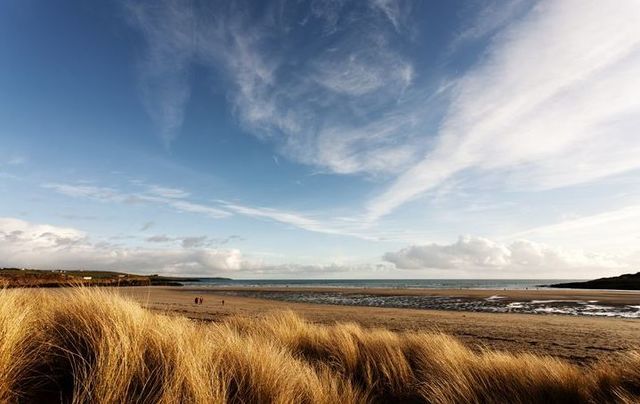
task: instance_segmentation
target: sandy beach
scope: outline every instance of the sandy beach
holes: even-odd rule
[[[258,317],[273,311],[291,310],[313,323],[330,324],[337,322],[354,322],[368,328],[385,328],[395,331],[429,330],[440,331],[455,336],[474,349],[488,348],[516,352],[527,352],[560,357],[579,364],[588,364],[598,359],[607,359],[614,352],[640,347],[640,321],[634,319],[538,314],[486,313],[456,311],[363,307],[287,302],[221,294],[221,290],[185,287],[133,287],[129,288],[113,288],[120,294],[133,298],[149,309],[206,321],[219,321],[231,315]],[[596,300],[613,304],[640,304],[640,293],[609,291],[545,290],[421,290],[369,289],[366,293],[385,294],[421,294],[443,296],[474,297],[487,297],[499,294],[513,300],[532,299],[575,299]],[[194,305],[193,300],[195,296],[204,296],[203,305]],[[341,290],[346,293],[361,293],[361,290]]]

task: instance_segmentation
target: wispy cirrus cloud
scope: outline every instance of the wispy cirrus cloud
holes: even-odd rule
[[[635,23],[640,16],[640,4],[634,0],[604,4],[598,1],[550,2],[537,3],[519,22],[507,27],[495,37],[482,62],[456,81],[453,87],[451,101],[438,134],[437,144],[423,159],[398,177],[385,191],[370,201],[367,208],[370,220],[375,220],[464,170],[468,172],[505,171],[505,181],[531,188],[544,189],[589,182],[599,178],[640,168],[640,140],[634,129],[640,125],[640,100],[635,95],[640,89],[640,25]]]
[[[370,93],[385,90],[390,93],[405,89],[411,84],[415,73],[411,64],[389,51],[380,52],[379,48],[354,50],[349,48],[348,50],[333,49],[326,51],[323,57],[315,61],[311,67],[313,74],[312,79],[322,87],[334,93],[355,97],[363,96]],[[375,59],[376,63],[371,62]]]
[[[142,31],[147,44],[147,53],[138,61],[140,78],[139,82],[143,104],[159,131],[159,136],[167,148],[178,134],[183,122],[185,107],[191,92],[189,84],[190,68],[195,56],[195,16],[192,2],[187,0],[165,1],[161,6],[144,4],[137,2],[125,2],[129,22]]]
[[[165,198],[172,199],[180,199],[189,197],[190,193],[185,191],[181,189],[173,188],[163,187],[156,185],[149,185],[147,188],[147,192],[154,195]]]
[[[51,189],[61,194],[73,197],[81,197],[103,202],[121,203],[130,204],[142,203],[162,205],[166,206],[180,212],[184,212],[202,214],[217,219],[227,217],[231,215],[231,213],[215,207],[193,202],[185,199],[190,193],[177,189],[152,186],[137,192],[125,192],[107,187],[92,186],[80,184],[46,183],[41,186],[47,189]]]
[[[161,117],[159,124],[169,140],[176,136],[189,92],[187,74],[189,65],[203,66],[213,75],[221,75],[229,85],[224,88],[241,125],[256,136],[272,142],[280,153],[293,160],[338,173],[389,174],[413,161],[416,156],[404,145],[404,141],[419,138],[423,131],[415,123],[424,116],[424,97],[415,97],[413,102],[405,99],[414,84],[415,72],[411,58],[393,45],[402,39],[402,27],[410,17],[409,2],[379,1],[370,3],[353,1],[317,1],[281,4],[277,2],[268,3],[258,19],[249,12],[248,3],[240,2],[229,5],[223,2],[205,6],[194,1],[164,0],[154,5],[128,4],[131,25],[141,32],[147,43],[147,54],[143,59],[141,80],[147,90],[142,94],[152,109],[151,116]],[[328,150],[337,130],[342,132],[342,148]],[[301,35],[306,35],[310,40],[301,42]],[[413,140],[414,151],[421,150]],[[414,121],[413,125],[403,124],[407,121]],[[370,130],[380,128],[375,134]]]
[[[639,30],[630,16],[638,14],[637,3],[628,0],[603,8],[599,2],[488,3],[452,43],[493,37],[481,61],[461,76],[417,81],[413,59],[406,51],[411,36],[398,31],[399,26],[411,25],[410,2],[376,1],[364,5],[351,2],[319,2],[281,7],[267,5],[261,18],[249,15],[245,4],[205,6],[188,1],[166,0],[153,7],[137,4],[129,7],[133,24],[146,38],[148,70],[142,79],[159,77],[153,99],[173,98],[163,93],[165,80],[153,70],[167,61],[168,82],[189,88],[181,72],[194,63],[206,66],[212,74],[224,76],[231,85],[225,89],[241,124],[255,135],[274,143],[281,155],[337,174],[400,174],[387,190],[371,200],[366,207],[371,222],[463,171],[480,173],[489,170],[505,172],[505,184],[525,184],[539,189],[567,186],[638,168],[635,155],[640,147],[631,131],[637,124],[637,84]],[[319,30],[321,38],[331,38],[331,47],[322,40],[303,43],[311,52],[301,52],[298,35]],[[185,105],[181,90],[167,105]],[[447,105],[438,129],[437,109]]]
[[[411,9],[411,2],[398,0],[372,0],[371,3],[372,8],[376,9],[384,14],[389,20],[397,31],[401,31],[404,27],[404,24],[410,13]]]
[[[471,15],[466,17],[467,20],[463,26],[463,29],[458,32],[450,44],[451,51],[454,52],[463,45],[480,40],[494,34],[506,26],[513,23],[515,19],[522,16],[539,2],[537,1],[513,0],[507,2],[498,0],[478,3],[471,3],[470,6],[473,10],[469,10]]]
[[[252,207],[229,202],[221,201],[223,207],[237,214],[255,218],[260,218],[269,220],[292,226],[309,231],[321,233],[349,236],[365,239],[375,239],[356,223],[338,218],[336,219],[320,219],[294,212],[286,211],[264,207]]]
[[[103,201],[122,202],[126,200],[125,196],[114,189],[106,187],[101,187],[89,185],[79,184],[47,183],[42,185],[42,188],[51,189],[61,194],[73,197],[83,197]]]
[[[264,219],[305,230],[314,232],[348,236],[371,240],[371,235],[356,222],[337,218],[316,217],[308,214],[265,207],[256,207],[223,201],[207,204],[196,202],[188,199],[192,194],[180,189],[170,188],[153,185],[138,184],[143,188],[138,191],[128,192],[118,190],[114,188],[80,184],[46,183],[41,186],[67,196],[91,199],[99,202],[110,203],[137,204],[149,204],[167,207],[175,211],[203,215],[213,219],[220,219],[236,215]],[[147,230],[153,226],[144,224],[140,231]],[[151,241],[175,241],[174,239],[148,240]]]
[[[165,203],[178,211],[199,214],[203,214],[212,218],[222,218],[227,217],[232,215],[229,212],[218,208],[198,203],[194,203],[189,201],[181,200],[173,200],[168,201],[160,199],[160,203]],[[158,200],[154,198],[152,201]]]
[[[170,237],[164,234],[159,235],[154,235],[146,238],[145,241],[152,243],[176,243],[180,245],[184,248],[190,248],[213,247],[224,245],[234,241],[241,241],[245,239],[237,235],[233,235],[223,238],[212,238],[205,235],[195,236]]]
[[[527,238],[549,240],[549,242],[567,245],[582,246],[586,248],[605,248],[623,253],[636,250],[640,240],[640,205],[635,204],[613,209],[584,216],[569,218],[556,223],[542,225],[509,235],[505,239]]]

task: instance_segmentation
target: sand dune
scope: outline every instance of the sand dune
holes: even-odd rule
[[[184,317],[156,314],[110,291],[93,289],[68,289],[53,292],[38,290],[5,290],[0,292],[0,402],[93,402],[192,403],[306,403],[423,402],[443,403],[494,402],[526,403],[535,402],[637,402],[640,398],[640,354],[633,351],[617,355],[614,363],[599,362],[587,367],[580,367],[553,357],[486,350],[472,351],[452,337],[436,332],[394,332],[383,329],[365,329],[354,323],[315,325],[288,311],[258,317],[230,316],[218,323],[192,321]]]

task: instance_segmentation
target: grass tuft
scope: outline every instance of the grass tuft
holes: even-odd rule
[[[640,353],[633,351],[621,354],[615,360],[582,368],[556,358],[494,351],[473,352],[454,338],[440,333],[396,333],[385,330],[368,330],[351,323],[323,326],[311,324],[289,312],[268,315],[258,319],[231,318],[221,323],[204,323],[153,313],[128,300],[103,290],[77,288],[53,293],[30,290],[0,290],[0,402],[125,403],[353,403],[376,402],[477,403],[593,403],[610,402],[631,403],[640,401]]]

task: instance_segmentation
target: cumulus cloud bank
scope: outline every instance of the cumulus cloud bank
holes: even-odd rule
[[[526,240],[518,240],[508,243],[501,243],[480,237],[464,236],[459,238],[457,242],[447,245],[438,244],[414,245],[395,252],[389,252],[384,255],[383,259],[401,269],[425,269],[468,270],[477,277],[488,274],[493,275],[503,273],[517,273],[523,276],[538,277],[541,273],[556,276],[569,270],[613,270],[628,269],[629,265],[620,258],[615,256],[554,248],[547,245]],[[579,272],[570,272],[577,275]]]
[[[47,268],[65,268],[74,269],[87,268],[101,270],[127,270],[139,273],[152,272],[194,274],[200,275],[243,271],[260,267],[260,262],[250,262],[244,259],[240,251],[236,249],[190,248],[167,248],[161,249],[126,247],[104,242],[92,242],[85,232],[75,229],[33,223],[13,218],[0,218],[0,257],[4,266]]]
[[[248,274],[275,275],[323,274],[328,275],[347,272],[351,270],[350,266],[336,264],[316,265],[284,264],[267,264],[258,259],[246,259],[239,249],[231,248],[213,248],[209,246],[215,243],[223,244],[239,236],[233,236],[222,240],[210,239],[204,236],[190,237],[171,237],[163,235],[149,237],[147,241],[151,243],[167,243],[179,241],[177,245],[161,248],[123,246],[101,241],[95,242],[84,232],[76,229],[33,223],[13,218],[0,218],[0,267],[23,267],[47,269],[61,268],[123,271],[137,273],[157,273],[202,276],[244,276]]]

